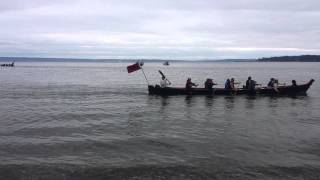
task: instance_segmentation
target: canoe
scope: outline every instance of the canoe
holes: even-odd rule
[[[260,95],[258,94],[265,95],[305,95],[307,91],[313,83],[315,81],[312,79],[307,83],[295,86],[279,86],[276,90],[272,88],[265,87],[257,88],[253,90],[250,90],[242,88],[235,90],[227,90],[223,88],[214,88],[210,89],[202,88],[192,88],[187,90],[186,88],[182,87],[168,87],[162,88],[158,85],[152,86],[154,85],[149,85],[148,87],[148,91],[150,95],[165,95],[163,96],[170,95]]]

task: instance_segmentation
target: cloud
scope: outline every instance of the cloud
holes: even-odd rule
[[[304,54],[308,53],[319,54],[320,44],[320,24],[318,20],[320,16],[320,2],[313,0],[309,0],[301,2],[297,0],[285,0],[281,1],[271,0],[257,0],[221,1],[203,0],[199,1],[189,0],[140,0],[136,1],[126,0],[119,1],[111,0],[81,0],[77,1],[57,0],[50,1],[32,0],[27,1],[19,0],[5,0],[0,2],[0,56],[32,56],[55,57],[96,58],[154,58],[197,59],[242,58],[252,58],[264,56]]]

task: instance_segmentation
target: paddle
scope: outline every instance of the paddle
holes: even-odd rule
[[[158,71],[162,76],[165,80],[166,79],[171,85],[171,83],[162,72],[163,71],[158,70]]]

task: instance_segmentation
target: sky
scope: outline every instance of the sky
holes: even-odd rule
[[[320,54],[320,0],[314,0],[209,0],[52,0],[48,1],[42,0],[0,0],[0,56],[5,57],[91,58],[108,59],[113,58],[138,59],[142,58],[155,59],[182,59],[186,60],[209,59],[245,59],[287,55]]]

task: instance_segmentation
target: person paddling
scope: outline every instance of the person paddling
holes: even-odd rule
[[[160,83],[160,86],[163,88],[168,87],[171,83],[167,80],[165,76],[162,76]]]
[[[190,77],[189,79],[188,77],[186,84],[186,89],[189,90],[194,86],[197,87],[198,85],[192,82]]]
[[[255,81],[250,77],[252,76],[249,76],[246,82],[245,88],[247,89],[252,93],[256,92],[255,91],[255,88],[257,84],[256,81]]]
[[[295,87],[297,86],[296,80],[292,80],[292,86]]]
[[[237,89],[235,85],[237,84],[241,84],[239,82],[235,82],[235,79],[233,78],[231,78],[230,83],[230,87],[231,89],[236,91]]]
[[[251,76],[249,76],[246,82],[245,88],[248,89],[249,89],[252,77],[251,79]]]
[[[214,83],[212,79],[208,78],[208,80],[207,78],[204,84],[205,88],[211,90],[212,90],[213,85],[217,85],[218,84]]]
[[[267,87],[269,88],[273,88],[275,83],[275,79],[273,78],[272,77],[268,83]]]
[[[279,87],[279,83],[277,79],[274,80],[273,89],[277,92],[279,92],[278,85]]]
[[[277,79],[273,78],[271,78],[267,86],[267,88],[272,89],[273,89],[277,92],[279,92],[278,85],[279,84]]]
[[[225,89],[227,90],[231,90],[231,88],[230,79],[227,79],[225,83]]]

